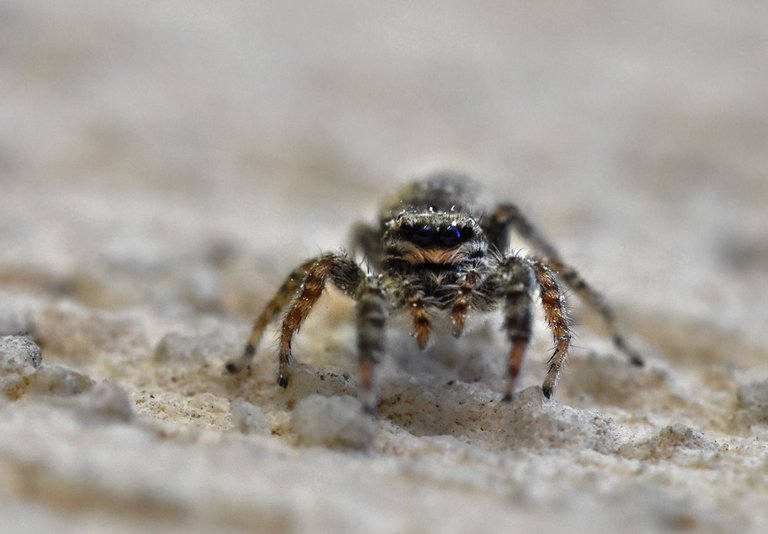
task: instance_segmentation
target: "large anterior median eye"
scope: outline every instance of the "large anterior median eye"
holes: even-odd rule
[[[452,247],[459,243],[461,239],[461,231],[455,226],[451,225],[439,231],[439,243],[443,246]]]
[[[414,229],[412,238],[414,243],[420,246],[425,247],[429,246],[434,245],[436,235],[434,228],[428,225],[423,225]]]

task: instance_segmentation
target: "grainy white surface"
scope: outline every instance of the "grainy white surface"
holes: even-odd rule
[[[768,6],[763,2],[351,2],[4,0],[0,10],[0,336],[30,332],[43,349],[40,366],[25,339],[0,337],[0,529],[17,532],[256,531],[273,532],[659,532],[663,531],[764,532],[768,529],[768,218]],[[516,401],[501,405],[505,347],[498,319],[474,320],[471,335],[456,342],[444,333],[427,353],[419,353],[404,328],[394,325],[388,339],[392,358],[383,365],[380,411],[374,421],[357,412],[352,305],[335,293],[323,298],[295,343],[299,365],[286,392],[276,386],[274,332],[258,353],[250,377],[224,377],[222,362],[242,349],[252,319],[292,266],[321,250],[345,246],[351,222],[370,216],[380,198],[420,170],[449,166],[473,172],[497,198],[518,202],[591,282],[608,294],[650,364],[638,371],[617,357],[588,312],[576,305],[578,338],[555,401],[544,400],[539,389],[550,344],[540,323]]]

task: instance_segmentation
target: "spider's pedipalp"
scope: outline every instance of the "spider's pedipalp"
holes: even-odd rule
[[[431,332],[431,321],[427,311],[423,292],[418,290],[409,283],[405,282],[402,293],[404,305],[411,316],[414,336],[420,349],[423,350],[427,347]]]
[[[456,337],[460,337],[463,332],[466,319],[472,300],[473,294],[480,281],[480,276],[477,270],[473,269],[463,275],[458,281],[458,289],[452,307],[451,312],[452,334]]]

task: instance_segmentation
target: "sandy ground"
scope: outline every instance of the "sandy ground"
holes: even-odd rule
[[[340,2],[109,2],[93,0],[3,0],[0,8],[0,340],[0,530],[11,532],[259,531],[268,532],[765,532],[768,528],[768,244],[768,8],[764,2]],[[295,353],[301,364],[285,392],[275,385],[276,333],[271,330],[247,377],[224,376],[223,361],[240,352],[253,318],[293,265],[318,252],[346,246],[352,222],[371,217],[380,197],[420,171],[445,166],[471,171],[497,198],[517,201],[592,283],[608,296],[649,365],[631,368],[613,349],[593,316],[573,299],[578,338],[555,400],[545,400],[539,389],[550,344],[540,319],[516,400],[501,404],[505,348],[499,317],[476,318],[469,336],[456,342],[443,333],[428,351],[420,354],[403,325],[391,327],[377,417],[364,417],[356,399],[353,305],[333,292],[323,298],[297,339]]]

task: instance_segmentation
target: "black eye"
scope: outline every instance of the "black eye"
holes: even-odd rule
[[[439,236],[439,241],[441,245],[449,247],[456,246],[454,245],[458,244],[461,238],[461,231],[456,226],[450,225],[440,231]]]
[[[433,245],[435,240],[435,232],[434,228],[428,225],[423,225],[423,226],[415,228],[413,232],[413,242],[420,246],[425,247]]]

